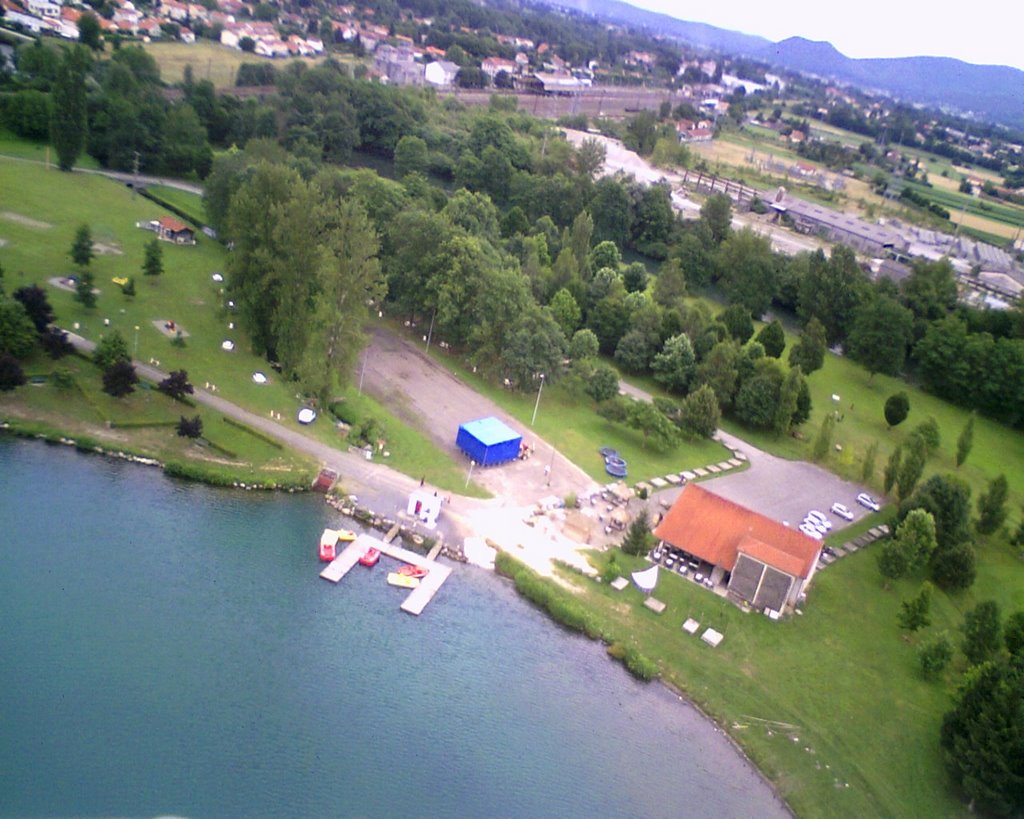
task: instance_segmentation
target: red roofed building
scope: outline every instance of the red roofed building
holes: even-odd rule
[[[710,577],[715,585],[725,584],[730,597],[736,601],[750,604],[754,609],[780,612],[796,604],[806,589],[816,569],[821,549],[819,542],[799,532],[693,484],[688,484],[654,532],[664,548],[683,553],[684,559],[695,559],[711,566]]]
[[[155,227],[158,238],[167,241],[173,242],[177,244],[195,244],[194,231],[184,223],[172,217],[164,216],[155,222]]]

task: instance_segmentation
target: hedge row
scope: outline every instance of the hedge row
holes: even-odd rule
[[[154,428],[169,427],[176,427],[179,421],[124,421],[122,422],[110,422],[110,428],[131,429]]]

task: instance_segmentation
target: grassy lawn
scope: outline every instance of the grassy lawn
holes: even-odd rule
[[[173,187],[158,185],[148,185],[146,190],[161,200],[177,208],[190,216],[192,220],[198,227],[206,223],[205,210],[202,197],[196,194]]]
[[[14,135],[0,125],[0,156],[37,161],[55,167],[57,159],[56,154],[50,147],[48,143],[25,140]],[[77,162],[78,167],[94,169],[99,167],[97,161],[84,153]]]
[[[535,425],[530,425],[538,393],[516,393],[495,385],[478,376],[453,357],[432,350],[432,356],[443,366],[454,372],[476,391],[492,400],[520,422],[527,440],[531,428],[547,441],[556,443],[558,451],[602,484],[611,480],[605,471],[603,459],[598,452],[599,447],[608,446],[615,448],[628,463],[630,483],[719,462],[731,456],[731,450],[713,441],[684,441],[668,453],[657,452],[652,444],[645,444],[640,433],[608,421],[597,414],[594,403],[589,397],[572,395],[559,384],[545,386],[541,395]]]
[[[37,378],[46,377],[46,382],[24,387],[0,397],[0,416],[24,432],[44,434],[59,433],[79,440],[92,441],[106,449],[128,451],[165,462],[188,462],[196,464],[207,474],[244,482],[273,483],[308,486],[319,468],[312,460],[275,446],[225,422],[224,416],[206,407],[194,408],[173,401],[144,383],[125,399],[115,399],[103,392],[99,369],[86,360],[73,355],[55,363],[40,353],[26,361],[26,373]],[[174,425],[183,414],[190,417],[198,413],[202,416],[204,425],[202,440],[192,441],[177,436]],[[53,383],[52,373],[56,369],[67,369],[74,377],[74,387],[61,388]]]
[[[195,385],[215,384],[220,395],[258,414],[281,413],[283,423],[299,429],[295,416],[301,402],[294,385],[282,382],[263,359],[250,353],[250,340],[227,303],[222,284],[214,282],[211,274],[223,270],[226,257],[223,246],[200,235],[197,246],[188,247],[162,243],[164,273],[158,277],[142,276],[143,247],[154,235],[134,225],[164,215],[164,210],[116,182],[88,174],[65,174],[32,164],[0,160],[0,239],[6,240],[0,251],[7,291],[36,282],[46,289],[60,323],[93,340],[114,329],[121,332],[137,360],[157,360],[163,370],[185,368]],[[450,491],[463,489],[462,467],[424,437],[411,432],[382,406],[373,410],[388,430],[392,463],[418,477],[429,472],[433,484]],[[72,293],[49,284],[48,279],[74,272],[68,253],[77,227],[86,221],[101,251],[90,264],[100,291],[97,307],[88,310],[72,299]],[[301,430],[332,444],[345,446],[337,431],[326,420]],[[170,319],[188,334],[185,347],[175,347],[161,328]],[[135,276],[137,296],[125,298],[112,277]],[[257,369],[270,375],[269,383],[257,386],[250,377]],[[229,353],[220,348],[223,340],[233,340],[236,349]]]

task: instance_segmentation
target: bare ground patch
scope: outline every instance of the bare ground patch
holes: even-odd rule
[[[113,242],[93,242],[93,248],[94,252],[99,255],[114,255],[118,256],[123,255],[123,251],[119,243]]]
[[[26,227],[42,230],[53,228],[52,224],[33,219],[18,213],[10,211],[1,211],[0,218],[4,219]]]

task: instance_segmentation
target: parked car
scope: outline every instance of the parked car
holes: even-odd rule
[[[847,521],[852,521],[855,515],[843,504],[836,502],[831,507],[831,511]]]
[[[822,526],[824,526],[826,531],[831,530],[832,526],[831,522],[825,514],[817,510],[812,510],[807,513],[806,518],[814,521]]]
[[[835,550],[828,546],[824,546],[822,549],[823,554],[828,555],[834,557],[836,556]]]
[[[816,519],[806,518],[800,524],[801,528],[811,528],[823,535],[828,534],[829,528]]]
[[[876,501],[867,493],[859,493],[856,499],[859,504],[875,512],[880,511],[880,504]]]
[[[812,538],[819,541],[823,540],[823,534],[808,524],[801,524],[799,531]]]

